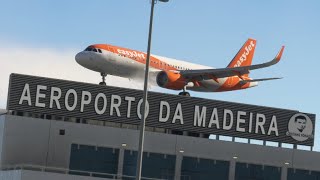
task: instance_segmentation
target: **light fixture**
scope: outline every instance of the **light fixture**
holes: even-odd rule
[[[122,143],[121,145],[122,147],[126,147],[128,145],[126,143]]]
[[[234,159],[238,159],[238,157],[236,156],[231,157]]]
[[[291,164],[288,162],[283,163],[286,165],[287,165]]]
[[[184,150],[179,150],[180,153],[184,153]]]

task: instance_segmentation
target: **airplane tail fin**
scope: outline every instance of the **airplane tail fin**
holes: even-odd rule
[[[249,38],[244,44],[232,60],[227,67],[232,68],[234,67],[249,66],[251,65],[254,54],[255,49],[256,45],[256,40]]]

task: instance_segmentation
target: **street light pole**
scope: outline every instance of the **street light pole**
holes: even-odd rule
[[[147,54],[145,70],[144,89],[143,93],[142,114],[141,122],[140,126],[139,143],[138,156],[137,163],[136,176],[136,180],[141,180],[142,163],[143,155],[144,135],[145,130],[146,112],[147,99],[148,89],[149,70],[150,58],[151,40],[152,34],[153,16],[155,0],[151,0],[151,9],[149,26],[148,45],[147,50]],[[165,2],[169,1],[167,0],[161,0],[159,1]]]

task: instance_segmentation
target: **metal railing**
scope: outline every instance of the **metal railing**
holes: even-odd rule
[[[55,167],[41,166],[37,165],[23,164],[17,164],[19,165],[6,166],[1,168],[2,171],[17,170],[27,170],[34,171],[47,172],[64,174],[77,175],[83,176],[98,177],[102,177],[107,178],[116,179],[123,180],[121,179],[128,180],[133,180],[137,177],[133,176],[132,176],[117,174],[103,173],[97,172],[93,172],[78,170],[73,170],[65,168]],[[166,180],[164,179],[152,178],[142,177],[143,180]]]

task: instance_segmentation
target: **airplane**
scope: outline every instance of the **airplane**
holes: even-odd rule
[[[190,96],[190,94],[187,90],[202,92],[218,92],[238,90],[254,87],[258,85],[258,82],[270,80],[281,79],[276,77],[274,78],[252,79],[249,76],[250,71],[253,70],[269,67],[279,62],[282,56],[284,49],[283,45],[275,58],[267,62],[259,64],[251,65],[255,50],[257,40],[249,38],[231,61],[226,68],[217,68],[191,63],[184,61],[154,55],[150,55],[150,67],[149,80],[152,85],[157,85],[163,88],[182,91],[178,95],[186,96]],[[77,63],[86,68],[100,73],[102,77],[102,82],[98,83],[101,85],[106,85],[105,80],[107,74],[136,80],[143,81],[147,54],[143,52],[106,44],[95,44],[89,46],[84,50],[76,54],[75,59]]]

